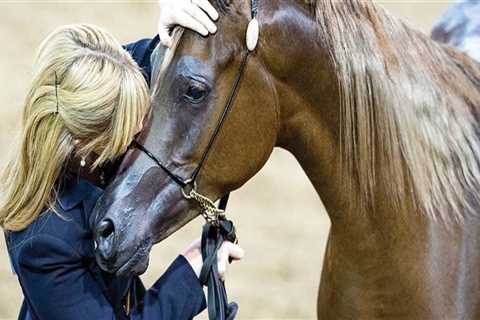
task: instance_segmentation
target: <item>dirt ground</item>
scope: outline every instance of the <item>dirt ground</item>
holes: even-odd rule
[[[229,296],[240,304],[239,319],[315,319],[316,297],[325,245],[329,227],[329,221],[321,202],[307,178],[292,156],[281,150],[276,150],[263,170],[243,188],[232,195],[229,213],[235,219],[242,245],[247,252],[243,262],[231,266],[227,277]],[[151,37],[155,31],[157,9],[154,1],[4,1],[0,2],[0,39],[2,46],[0,53],[0,102],[0,163],[10,148],[10,143],[18,128],[20,109],[30,75],[33,52],[43,38],[58,25],[81,22],[86,22],[104,26],[124,43],[143,37]],[[200,235],[202,221],[198,219],[153,249],[149,271],[142,277],[147,285],[151,284],[158,278],[173,259],[191,240]],[[432,23],[447,5],[449,1],[421,0],[397,0],[393,1],[379,1],[394,14],[409,20],[410,24],[426,32],[431,28]],[[20,288],[11,272],[2,236],[0,239],[0,319],[15,319],[22,299]],[[198,318],[207,319],[205,313]]]

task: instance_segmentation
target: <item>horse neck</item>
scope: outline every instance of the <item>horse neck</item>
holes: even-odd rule
[[[343,181],[346,169],[343,165],[341,157],[341,147],[339,143],[339,111],[337,107],[335,91],[337,92],[334,82],[329,81],[322,90],[323,94],[317,96],[312,92],[319,92],[318,87],[306,88],[304,98],[297,94],[291,87],[277,88],[278,98],[281,110],[280,114],[281,124],[278,137],[277,146],[282,148],[292,153],[305,172],[325,206],[332,219],[338,214],[350,212],[354,214],[355,209],[351,204],[354,198],[352,192],[345,192]],[[318,108],[320,101],[324,108]],[[309,80],[304,83],[311,83]]]
[[[318,25],[306,8],[297,3],[292,7],[290,1],[278,1],[270,13],[266,8],[259,11],[271,17],[266,22],[263,18],[262,34],[272,35],[261,38],[262,43],[266,44],[259,51],[265,67],[270,74],[276,92],[281,123],[278,137],[277,146],[285,149],[293,154],[306,173],[322,200],[330,215],[350,210],[346,204],[350,203],[349,194],[343,192],[341,183],[344,170],[341,165],[339,140],[340,114],[338,89],[328,51],[316,41],[311,41],[318,37],[317,29]],[[289,25],[289,34],[280,31]],[[281,9],[282,5],[289,9]],[[279,37],[280,33],[287,37]]]

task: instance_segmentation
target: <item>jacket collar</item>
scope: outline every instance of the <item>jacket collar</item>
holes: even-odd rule
[[[66,172],[63,177],[59,186],[58,190],[58,202],[62,210],[69,211],[76,207],[83,201],[89,198],[92,192],[99,189],[89,182],[70,172]]]

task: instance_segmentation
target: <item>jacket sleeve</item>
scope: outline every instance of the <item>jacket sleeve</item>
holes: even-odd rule
[[[18,259],[23,288],[36,316],[41,320],[82,320],[86,319],[111,320],[115,319],[115,310],[105,296],[99,284],[91,274],[85,262],[75,249],[62,239],[43,233],[32,238],[20,248]],[[205,297],[199,281],[185,258],[178,257],[163,276],[145,293],[143,308],[131,315],[131,320],[168,320],[172,319],[183,320],[191,319],[205,308]]]
[[[146,293],[143,302],[142,314],[133,313],[132,319],[175,319],[182,320],[191,319],[206,308],[206,301],[203,289],[198,278],[189,264],[183,256],[179,256],[171,265],[168,269]]]
[[[70,245],[64,241],[51,235],[43,234],[32,238],[20,248],[18,260],[23,290],[33,309],[32,312],[41,320],[79,320],[90,319],[109,320],[116,319],[113,308],[104,295],[99,285],[89,272],[87,267],[82,263],[82,259]]]

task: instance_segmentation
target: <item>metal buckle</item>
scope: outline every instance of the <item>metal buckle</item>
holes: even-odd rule
[[[184,197],[185,198],[189,200],[192,199],[192,195],[191,194],[194,189],[195,191],[197,187],[197,183],[191,179],[187,179],[189,180],[186,180],[184,186],[181,187],[182,194]]]

